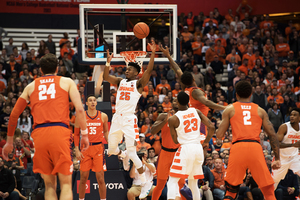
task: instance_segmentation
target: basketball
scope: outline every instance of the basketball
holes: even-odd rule
[[[134,34],[138,39],[142,39],[148,36],[150,31],[149,27],[146,23],[142,22],[140,22],[136,24],[133,29]]]

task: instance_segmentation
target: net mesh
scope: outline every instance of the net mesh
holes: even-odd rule
[[[126,65],[127,67],[129,62],[133,62],[137,63],[142,69],[143,62],[143,58],[145,58],[147,54],[147,52],[145,51],[122,51],[124,52],[120,52],[120,54],[124,59],[126,63]]]

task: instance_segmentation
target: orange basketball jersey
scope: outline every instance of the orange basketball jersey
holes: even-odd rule
[[[181,144],[176,144],[174,143],[172,138],[171,136],[170,129],[168,123],[166,123],[161,130],[161,134],[162,146],[169,149],[177,149],[180,145]]]
[[[230,119],[230,123],[232,128],[232,141],[233,143],[237,141],[244,140],[255,140],[259,142],[260,142],[260,138],[259,136],[261,132],[262,123],[262,119],[261,118],[258,114],[258,105],[253,103],[247,103],[237,102],[233,104],[235,111],[234,116]]]
[[[43,76],[34,80],[35,86],[34,90],[30,96],[30,100],[32,109],[32,115],[34,119],[34,123],[33,127],[34,129],[36,125],[48,123],[63,123],[69,126],[69,95],[67,91],[63,90],[60,86],[60,82],[61,76],[50,75],[48,76]]]
[[[207,98],[207,97],[206,93],[203,90],[203,89],[196,87],[187,87],[189,88],[185,88],[185,92],[189,95],[189,107],[195,108],[199,110],[200,110],[206,117],[209,111],[209,108],[200,102],[196,100],[192,97],[192,91],[195,89],[199,89],[204,92],[205,98]]]
[[[103,134],[103,124],[101,116],[101,112],[99,111],[96,112],[98,113],[94,116],[89,116],[86,110],[86,121],[88,130],[88,134],[89,142],[91,143],[102,142],[104,137]]]

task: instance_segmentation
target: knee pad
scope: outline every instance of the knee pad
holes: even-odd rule
[[[234,186],[230,184],[226,181],[225,182],[226,191],[227,191],[234,194],[236,196],[234,197],[230,196],[225,194],[224,199],[226,199],[233,200],[237,198],[237,195],[239,191],[240,185]]]

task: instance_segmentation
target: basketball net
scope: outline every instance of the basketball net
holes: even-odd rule
[[[122,56],[123,57],[125,62],[126,62],[126,66],[128,67],[128,63],[130,62],[134,62],[138,64],[141,68],[140,74],[141,73],[143,73],[143,58],[145,58],[147,54],[147,52],[145,51],[122,51],[124,52],[120,52],[120,56]]]

